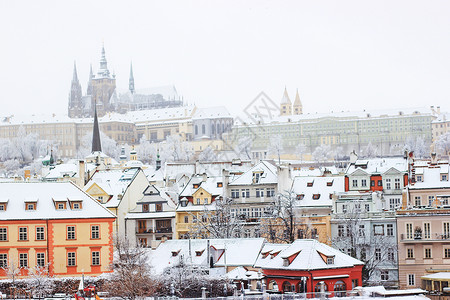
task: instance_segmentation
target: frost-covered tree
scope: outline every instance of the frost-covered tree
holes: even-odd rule
[[[345,155],[344,149],[341,147],[339,146],[335,148],[334,153],[334,159],[335,161],[339,161],[344,159]]]
[[[17,266],[16,261],[12,258],[11,258],[8,265],[7,266],[3,266],[2,268],[5,272],[7,277],[11,280],[12,284],[11,289],[12,287],[13,295],[14,300],[16,297],[16,289],[17,287],[16,282],[19,276],[20,272],[21,269]]]
[[[150,268],[148,261],[147,253],[144,248],[138,245],[132,245],[127,238],[117,238],[115,241],[115,253],[112,267],[113,271],[109,276],[106,285],[108,290],[113,297],[118,297],[131,300],[142,299],[153,295],[155,288],[155,282],[150,272]]]
[[[443,155],[449,155],[450,151],[450,131],[441,135],[435,142],[436,150]]]
[[[417,138],[412,137],[408,137],[405,142],[402,149],[402,155],[405,151],[409,152],[413,152],[415,157],[419,158],[423,158],[425,156],[429,153],[430,146],[429,144],[427,145],[422,137],[415,137]]]
[[[366,147],[365,146],[364,153],[364,157],[371,158],[373,158],[377,156],[378,152],[378,148],[375,146],[374,146],[370,141]]]
[[[146,136],[144,134],[140,140],[139,147],[137,148],[137,152],[139,160],[143,162],[149,164],[153,163],[156,159],[157,150],[154,144],[147,140]]]
[[[44,298],[52,293],[54,285],[53,279],[48,273],[48,266],[37,266],[28,269],[28,276],[27,285],[28,289],[32,291],[33,297],[39,299]]]
[[[100,132],[100,136],[102,149],[102,152],[112,158],[118,159],[120,155],[121,146],[120,148],[117,142],[112,139],[102,132]],[[90,154],[92,150],[92,134],[86,134],[81,140],[80,146],[77,151],[77,158],[84,158]]]
[[[214,151],[212,147],[211,146],[207,146],[199,155],[199,161],[206,161],[210,162],[211,161],[215,161],[217,160],[217,156]]]
[[[167,162],[189,161],[193,158],[194,152],[191,145],[187,142],[182,142],[180,135],[171,135],[166,138],[165,142],[161,143],[161,149],[160,153],[162,162],[169,161]]]
[[[251,150],[253,142],[253,140],[251,136],[244,136],[240,138],[239,138],[238,142],[235,148],[235,151],[238,157],[242,159],[251,159]]]
[[[268,151],[270,155],[275,155],[278,160],[279,165],[281,162],[281,153],[282,155],[284,149],[283,146],[283,139],[281,135],[272,135],[269,140],[269,144]]]
[[[318,162],[322,162],[327,161],[333,156],[333,153],[330,145],[326,145],[324,144],[317,147],[316,148],[312,154],[314,160]]]

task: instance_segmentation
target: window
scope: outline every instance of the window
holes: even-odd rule
[[[43,252],[41,252],[36,254],[36,262],[37,266],[42,267],[46,266],[45,265],[45,253]]]
[[[362,179],[361,181],[361,185],[362,187],[366,187],[367,185],[367,180],[366,179]]]
[[[20,241],[24,241],[28,240],[28,228],[26,227],[19,227],[19,239]]]
[[[149,204],[143,204],[142,209],[143,212],[149,212]]]
[[[342,205],[342,212],[345,213],[347,212],[347,205]]]
[[[368,212],[370,211],[370,204],[365,204],[365,211]]]
[[[197,198],[196,200],[196,204],[199,205],[200,205],[200,198]]]
[[[390,206],[390,210],[394,210],[400,207],[400,198],[392,198],[389,200]]]
[[[395,260],[395,256],[394,249],[390,248],[388,248],[387,255],[389,257],[387,257],[389,261],[393,261]]]
[[[376,248],[375,251],[375,260],[379,261],[380,259],[381,261],[381,250],[380,248]]]
[[[448,177],[447,174],[441,174],[441,181],[448,181]]]
[[[338,236],[342,237],[343,235],[344,237],[345,233],[344,225],[338,225]]]
[[[304,194],[298,194],[296,198],[298,199],[296,200],[303,200],[304,198]]]
[[[75,230],[75,226],[67,226],[67,239],[70,240],[75,240],[76,238]]]
[[[5,253],[1,253],[0,256],[0,268],[6,268],[7,266],[8,259],[7,258],[7,254]]]
[[[444,258],[450,258],[450,248],[445,248],[444,251]]]
[[[443,236],[444,234],[443,238],[447,239],[450,238],[450,222],[444,222],[443,225]]]
[[[19,256],[19,267],[22,268],[27,268],[28,266],[28,253],[20,253]]]
[[[357,180],[355,179],[352,180],[352,185],[353,187],[357,187],[358,185]]]
[[[189,217],[188,216],[184,216],[184,223],[189,223]]]
[[[425,223],[423,224],[424,226],[424,239],[430,239],[431,235],[430,228],[431,228],[431,224],[429,223]]]
[[[67,255],[67,266],[76,266],[76,253],[74,252],[68,252]]]
[[[100,237],[100,230],[99,225],[92,225],[91,228],[91,239],[99,239]]]
[[[384,225],[373,225],[374,233],[374,235],[384,235]]]
[[[234,200],[235,199],[239,198],[239,190],[237,189],[231,189],[231,196]]]
[[[273,197],[275,194],[275,189],[273,188],[267,188],[266,191],[266,196],[269,197]]]
[[[421,196],[415,196],[414,202],[415,201],[414,205],[417,206],[421,206]]]
[[[208,204],[208,198],[204,198],[204,204]]]
[[[314,200],[318,200],[320,198],[320,194],[314,194],[313,197]]]
[[[92,257],[92,258],[91,262],[93,266],[97,266],[100,265],[100,252],[98,251],[92,251],[91,255]]]
[[[433,204],[435,196],[434,195],[430,195],[429,197],[428,195],[428,205],[430,208]]]
[[[379,187],[382,187],[383,186],[382,181],[383,180],[378,180],[378,182],[377,182]]]
[[[36,208],[35,203],[26,203],[26,210],[36,210]]]
[[[418,182],[422,182],[423,180],[423,176],[421,175],[416,175],[416,181]]]
[[[0,241],[7,241],[8,239],[7,232],[7,228],[5,227],[1,227],[0,230]]]
[[[390,180],[389,178],[385,180],[386,184],[386,189],[389,189],[387,190],[391,189],[391,178]]]
[[[365,225],[359,225],[358,235],[361,237],[364,237],[365,235]]]
[[[375,181],[373,180],[372,179],[370,183],[371,187],[374,187],[375,185]]]
[[[432,258],[431,252],[431,248],[425,248],[425,258],[429,259]]]
[[[407,258],[414,258],[414,253],[413,248],[407,248]]]
[[[36,227],[36,240],[45,240],[45,232],[44,227]]]
[[[162,210],[162,203],[156,203],[155,206],[155,211],[158,212],[162,212],[163,208]]]
[[[256,196],[257,198],[265,196],[264,195],[264,190],[259,188],[256,188]]]
[[[401,185],[400,178],[395,178],[394,181],[394,188],[397,189],[401,189]]]
[[[408,285],[411,286],[415,286],[415,274],[408,274]]]
[[[387,270],[383,270],[381,271],[381,275],[380,277],[382,281],[386,281],[389,280],[389,272]]]
[[[334,258],[332,257],[327,257],[327,264],[334,264]]]
[[[60,210],[66,209],[65,208],[65,207],[64,203],[58,203],[57,205],[57,209]]]
[[[406,239],[413,239],[413,227],[411,223],[407,223],[406,226]]]

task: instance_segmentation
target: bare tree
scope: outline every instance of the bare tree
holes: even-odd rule
[[[364,156],[368,158],[373,158],[377,156],[378,152],[378,148],[375,146],[370,142],[369,142],[364,151]]]
[[[121,239],[117,238],[115,242],[115,255],[112,267],[113,273],[111,274],[107,283],[107,288],[113,296],[131,300],[144,298],[152,295],[154,291],[154,281],[150,274],[150,266],[148,265],[146,251],[145,249],[138,245],[131,245],[128,239]]]
[[[18,278],[19,277],[21,268],[18,267],[14,259],[12,258],[11,258],[9,263],[7,266],[3,266],[2,269],[6,271],[5,272],[8,278],[11,279],[12,283],[13,295],[14,300],[16,297],[16,281]]]
[[[29,279],[27,282],[27,288],[31,290],[34,298],[40,299],[45,297],[51,294],[53,290],[54,285],[53,278],[49,275],[48,270],[48,266],[37,266],[28,269]]]
[[[144,134],[140,140],[139,146],[137,149],[138,157],[139,155],[139,160],[143,162],[144,163],[151,163],[155,161],[157,152],[156,147],[149,141],[147,139],[145,135]]]
[[[296,147],[295,149],[295,153],[296,153],[300,160],[301,162],[303,155],[303,153],[304,155],[306,151],[306,147],[303,143],[299,143]]]
[[[316,147],[316,148],[312,154],[314,160],[318,162],[323,162],[329,160],[331,156],[332,158],[333,153],[330,145],[324,145],[326,144]]]
[[[217,160],[217,156],[214,151],[212,147],[210,146],[209,146],[203,150],[199,155],[199,161],[213,161]]]
[[[283,139],[281,135],[275,135],[270,137],[268,150],[269,154],[274,155],[278,158],[278,162],[280,165],[281,161],[281,155],[284,149],[283,146]]]
[[[347,252],[347,254],[364,262],[363,273],[363,282],[368,283],[374,281],[374,276],[375,272],[380,272],[381,269],[387,265],[391,267],[396,267],[396,262],[395,253],[398,253],[394,236],[387,236],[384,234],[378,234],[370,228],[366,228],[367,224],[371,225],[371,222],[365,222],[365,218],[364,214],[356,210],[352,210],[335,216],[335,220],[338,227],[337,236],[332,237],[332,245],[337,248]],[[375,282],[378,284],[381,282]]]
[[[196,237],[223,238],[231,238],[243,231],[243,222],[239,215],[232,215],[234,200],[231,198],[216,197],[215,202],[215,209],[210,209],[206,206],[199,217],[192,215],[197,220],[190,229],[189,236],[196,238]]]
[[[406,151],[410,152],[414,152],[414,156],[418,158],[422,158],[428,154],[430,149],[429,144],[427,145],[422,137],[416,137],[416,138],[409,136],[406,140],[402,150],[403,154]]]
[[[238,142],[235,148],[235,152],[243,159],[251,159],[251,150],[253,142],[252,137],[250,136],[244,136],[240,138],[239,138]]]

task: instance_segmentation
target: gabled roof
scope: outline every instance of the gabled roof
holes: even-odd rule
[[[115,215],[105,208],[97,201],[84,192],[74,184],[69,182],[54,183],[44,182],[35,182],[31,183],[0,183],[0,187],[2,199],[8,199],[8,205],[5,211],[0,212],[0,220],[25,220],[48,219],[74,219],[97,218],[115,218]],[[70,209],[70,205],[67,205],[67,209],[57,210],[54,201],[82,201],[81,209]],[[31,199],[37,200],[36,210],[26,211],[24,203]]]
[[[277,173],[277,167],[266,161],[261,161],[228,184],[231,186],[244,185],[267,184],[277,184],[278,180]],[[254,182],[253,179],[254,173],[262,173],[260,177],[259,182]]]
[[[296,195],[300,195],[297,200],[295,204],[298,207],[315,207],[332,206],[332,199],[330,199],[330,194],[336,193],[340,193],[345,191],[344,180],[344,176],[336,176],[316,177],[310,176],[308,177],[295,177],[292,184],[291,191]],[[319,199],[314,199],[314,195],[320,195]],[[308,186],[308,183],[313,182],[312,186]]]
[[[381,174],[385,173],[388,169],[394,168],[398,170],[399,172],[406,173],[408,169],[408,165],[407,160],[402,157],[388,157],[384,158],[373,158],[361,160],[361,159],[357,160],[354,164],[349,164],[346,171],[346,174],[353,174],[356,170],[360,169],[369,174]]]
[[[263,269],[274,269],[297,270],[312,270],[338,268],[353,267],[357,265],[363,265],[364,263],[325,244],[321,243],[316,240],[311,240],[305,239],[295,241],[283,250],[278,255],[273,258],[266,258],[258,261]],[[287,267],[282,260],[295,254],[298,253],[296,257],[290,262]],[[332,264],[327,264],[323,257],[323,255],[335,258]],[[264,259],[267,263],[263,263]]]
[[[223,178],[220,176],[215,176],[207,177],[205,182],[204,179],[204,175],[199,175],[197,174],[192,176],[180,194],[180,198],[192,196],[197,190],[201,188],[210,193],[213,197],[218,196],[223,196],[224,189],[223,184]],[[222,183],[222,187],[218,187],[218,183]]]

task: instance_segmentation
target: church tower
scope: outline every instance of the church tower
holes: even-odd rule
[[[302,109],[302,104],[299,95],[298,90],[297,88],[296,95],[293,106],[293,111],[294,115],[299,115],[303,114]]]
[[[286,87],[285,88],[284,92],[280,105],[280,116],[283,116],[292,115],[292,103],[288,95]]]
[[[129,92],[130,90],[131,94],[134,94],[135,93],[134,78],[133,73],[132,62],[130,65],[130,69],[129,86]]]
[[[100,62],[100,67],[96,75],[91,78],[90,83],[92,87],[91,102],[92,108],[96,104],[97,113],[100,117],[104,115],[108,112],[113,111],[111,103],[111,98],[116,88],[116,81],[115,76],[111,74],[107,66],[107,62],[104,47],[102,47],[102,52]]]
[[[72,78],[71,89],[69,95],[69,102],[68,113],[69,117],[74,118],[83,116],[82,115],[82,91],[81,86],[79,82],[77,74],[76,64],[74,61],[73,80]]]

